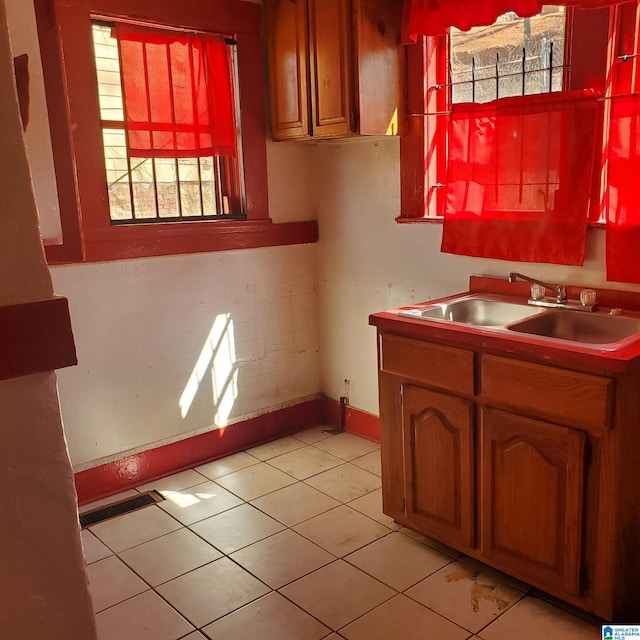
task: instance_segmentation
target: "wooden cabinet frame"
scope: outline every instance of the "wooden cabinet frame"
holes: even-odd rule
[[[633,478],[640,464],[640,368],[633,366],[613,373],[596,365],[561,367],[504,352],[477,347],[462,347],[384,329],[378,329],[383,511],[401,524],[433,538],[585,610],[609,620],[629,619],[637,614],[640,586],[636,578],[640,565],[640,508]]]

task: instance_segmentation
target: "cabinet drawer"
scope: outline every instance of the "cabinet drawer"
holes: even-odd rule
[[[425,383],[431,386],[470,395],[474,393],[474,354],[470,351],[444,346],[396,335],[382,334],[381,339],[381,369],[389,373]]]
[[[608,426],[614,394],[615,381],[608,378],[542,365],[514,360],[498,356],[483,355],[481,366],[481,388],[483,399],[489,403],[520,410],[585,430],[600,429]]]

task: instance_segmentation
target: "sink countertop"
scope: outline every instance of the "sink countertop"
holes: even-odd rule
[[[640,366],[640,339],[615,350],[606,350],[590,347],[584,347],[577,343],[566,343],[502,329],[498,330],[469,324],[451,323],[421,318],[415,319],[397,315],[399,311],[411,308],[427,307],[468,295],[486,294],[508,302],[526,304],[529,294],[529,283],[508,283],[506,279],[491,277],[471,276],[469,291],[400,308],[372,314],[368,322],[379,329],[396,332],[428,340],[435,340],[444,344],[480,349],[507,356],[511,355],[547,364],[579,369],[602,374],[615,374]],[[635,312],[640,311],[640,292],[596,289],[599,303],[607,307],[616,307]],[[569,298],[577,298],[582,287],[567,287]]]

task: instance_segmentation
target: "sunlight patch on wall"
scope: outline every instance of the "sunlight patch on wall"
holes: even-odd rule
[[[186,418],[209,370],[211,371],[212,393],[214,416],[214,423],[218,426],[227,426],[229,418],[237,397],[237,370],[234,326],[230,314],[219,314],[215,319],[211,330],[205,341],[196,363],[182,394],[179,401],[179,406],[182,419]]]

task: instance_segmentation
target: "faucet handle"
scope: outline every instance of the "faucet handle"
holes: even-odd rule
[[[566,302],[567,300],[566,287],[562,285],[557,285],[556,288],[556,294],[557,302]]]
[[[580,301],[582,305],[586,307],[594,305],[596,302],[596,292],[592,289],[585,289],[580,292]]]
[[[540,300],[545,297],[546,289],[542,285],[536,284],[532,284],[530,290],[530,296],[532,300]]]

